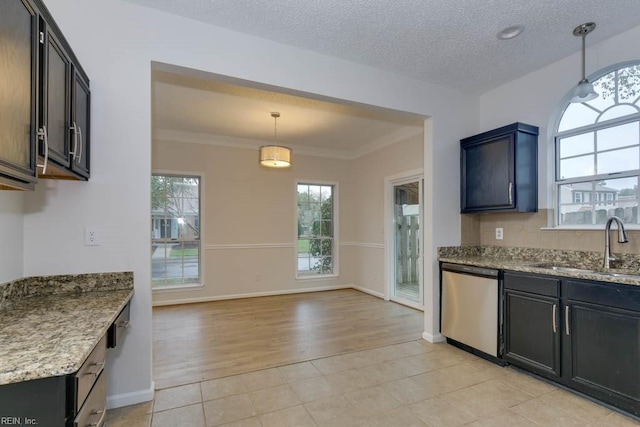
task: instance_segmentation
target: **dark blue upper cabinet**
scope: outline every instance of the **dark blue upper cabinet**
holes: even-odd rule
[[[461,140],[461,213],[496,212],[537,212],[537,147],[538,127],[517,122],[510,125]]]
[[[64,36],[41,0],[1,0],[0,5],[0,190],[9,189],[33,190],[38,178],[87,180],[89,176],[90,99],[89,80]]]
[[[13,189],[32,190],[36,181],[36,140],[38,64],[38,20],[37,10],[30,0],[0,1],[0,180],[0,189]]]

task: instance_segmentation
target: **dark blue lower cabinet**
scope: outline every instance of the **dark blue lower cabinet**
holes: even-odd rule
[[[40,427],[59,427],[67,425],[68,420],[67,401],[66,395],[67,391],[66,383],[67,377],[61,376],[9,384],[0,386],[0,425],[16,425],[21,426],[36,425]]]
[[[505,350],[504,359],[511,363],[529,370],[552,380],[557,380],[560,375],[560,334],[557,327],[557,311],[559,307],[559,299],[515,291],[505,290]]]
[[[511,272],[504,273],[505,300],[505,360],[524,369],[552,380],[611,405],[636,416],[640,417],[640,286],[626,285]],[[553,287],[554,283],[560,284],[559,288]]]
[[[640,417],[640,313],[632,311],[579,302],[568,301],[565,306],[567,322],[563,339],[564,363],[564,381],[570,387],[611,404]]]

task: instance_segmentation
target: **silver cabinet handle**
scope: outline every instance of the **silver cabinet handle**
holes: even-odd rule
[[[73,149],[74,150],[69,153],[73,156],[72,158],[72,162],[75,162],[76,160],[77,155],[78,151],[78,133],[77,128],[78,130],[75,120],[70,128],[70,130],[74,132],[74,144]]]
[[[126,321],[119,322],[117,325],[118,328],[129,328],[130,324],[130,321],[128,320],[124,320]]]
[[[79,125],[78,127],[79,143],[79,148],[78,146],[79,153],[76,160],[76,164],[80,164],[83,153],[83,138],[82,129]]]
[[[571,335],[570,334],[570,327],[569,323],[570,313],[569,311],[570,309],[568,305],[565,308],[565,331],[567,336]]]
[[[105,366],[105,362],[103,361],[104,362],[100,362],[92,364],[91,366],[95,366],[99,368],[98,369],[97,371],[90,371],[85,373],[85,375],[93,375],[96,377],[98,377],[102,371],[103,371]]]
[[[509,203],[510,205],[513,204],[513,183],[511,182],[510,181],[508,190],[509,192]]]
[[[43,170],[41,174],[46,175],[49,154],[48,137],[46,126],[43,126],[43,127],[39,129],[37,135],[40,139],[44,141],[44,145],[45,149],[44,158],[43,164],[37,164],[37,167],[41,167]]]
[[[554,302],[552,310],[552,319],[553,331],[554,335],[557,331],[557,328],[556,313],[557,306]]]
[[[101,415],[98,421],[87,424],[87,427],[101,427],[104,423],[106,415],[107,412],[105,407],[105,409],[99,411],[95,411],[90,415]]]

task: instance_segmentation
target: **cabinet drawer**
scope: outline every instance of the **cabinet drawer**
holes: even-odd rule
[[[521,274],[520,273],[504,272],[504,288],[507,289],[547,296],[552,297],[559,297],[559,280],[552,278],[535,275]]]
[[[106,375],[102,372],[96,381],[94,386],[86,400],[85,404],[79,412],[74,420],[73,427],[101,427],[105,424],[106,414]]]
[[[640,286],[609,283],[580,281],[576,280],[563,280],[563,297],[571,300],[584,302],[622,309],[640,312]]]
[[[130,317],[130,303],[129,301],[122,310],[116,319],[110,327],[108,331],[108,348],[115,348],[117,344],[125,329],[129,327]]]
[[[100,341],[75,375],[73,379],[76,387],[75,412],[81,408],[96,380],[104,369],[106,353],[106,334]]]

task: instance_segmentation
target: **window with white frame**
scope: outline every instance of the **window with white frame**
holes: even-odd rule
[[[190,286],[200,283],[200,180],[199,176],[172,175],[166,174],[153,174],[151,182],[151,198],[152,202],[151,211],[152,228],[151,245],[152,271],[152,289],[159,289],[171,287]]]
[[[558,121],[554,137],[555,145],[555,160],[556,224],[562,226],[572,226],[604,224],[609,216],[616,215],[629,224],[640,224],[638,212],[640,164],[640,62],[610,68],[602,72],[599,77],[592,79],[595,91],[600,95],[593,100],[582,103],[567,103]]]
[[[335,275],[335,258],[336,252],[335,229],[335,192],[336,188],[335,184],[297,183],[297,277],[301,278],[322,275]]]

